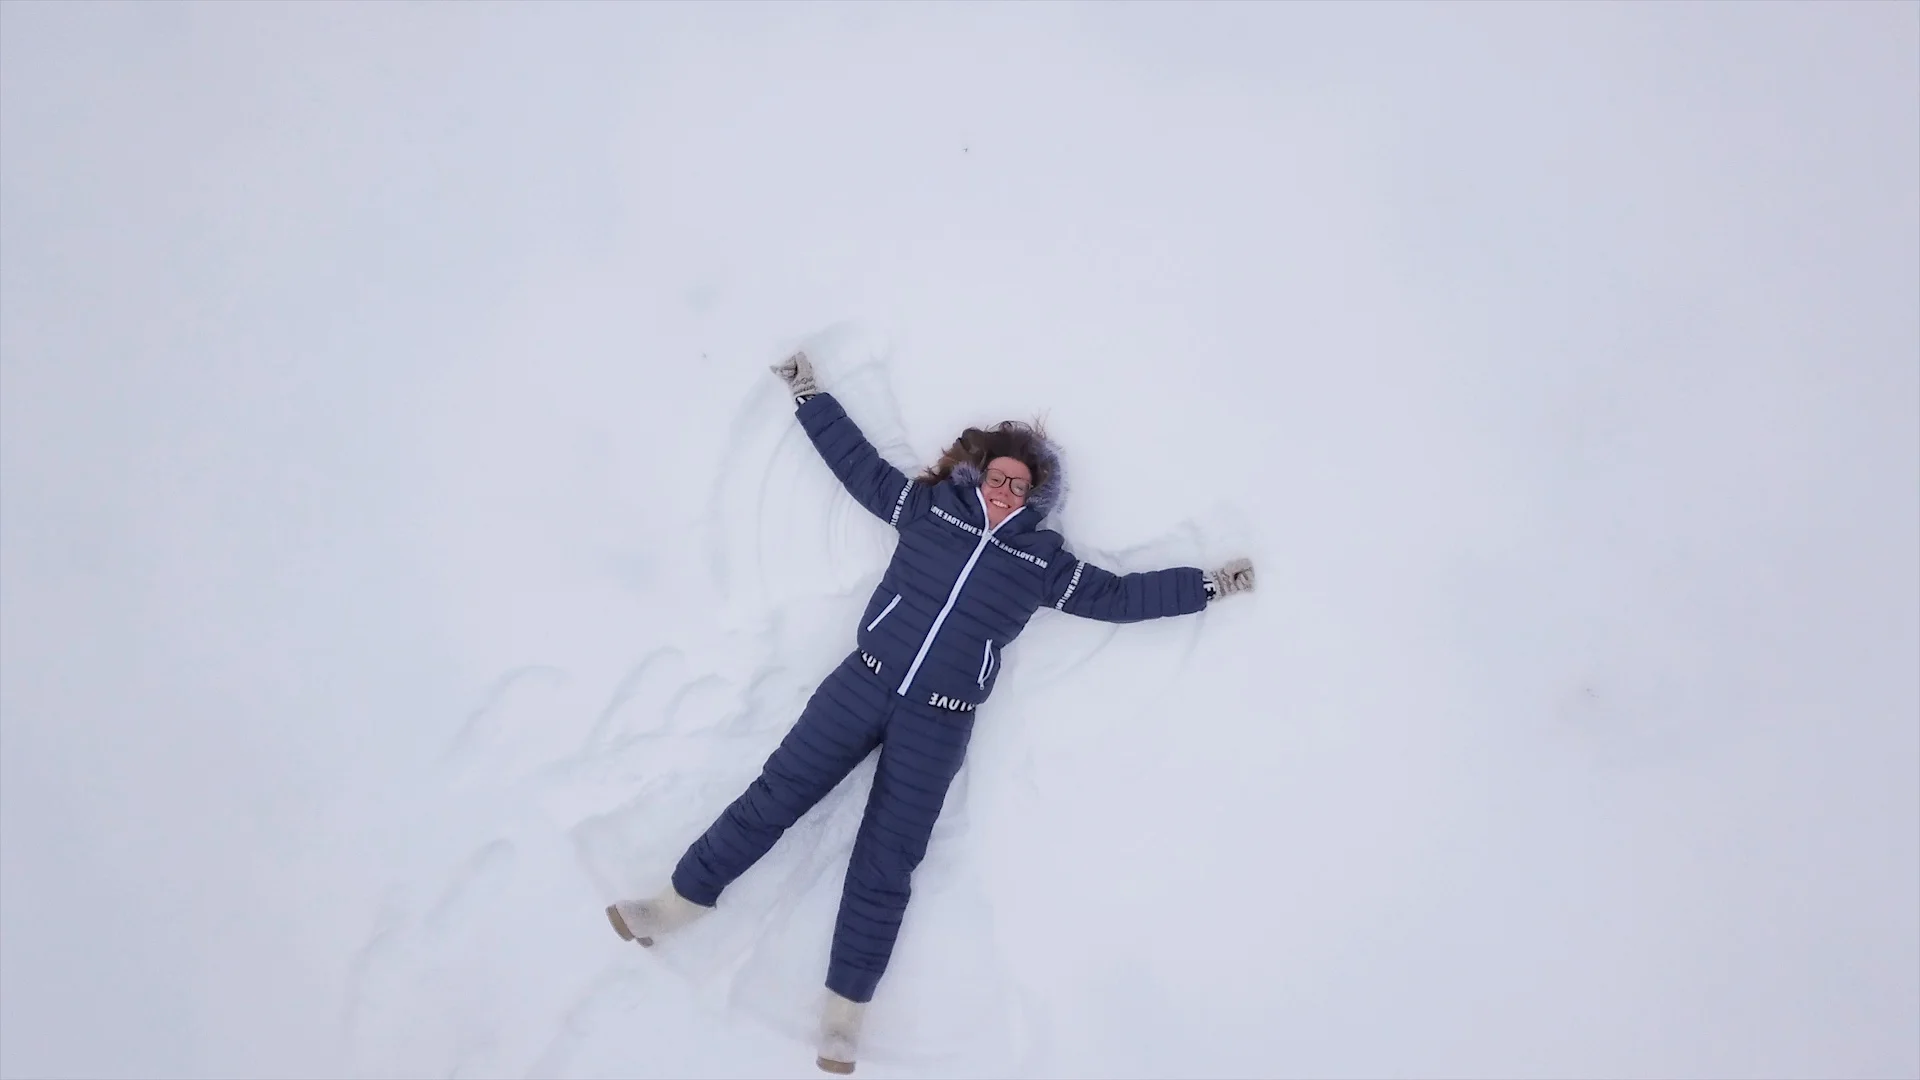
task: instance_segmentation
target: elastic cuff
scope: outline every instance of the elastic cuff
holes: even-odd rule
[[[880,976],[869,972],[852,970],[843,963],[831,963],[825,986],[829,991],[857,1004],[869,1004],[875,993]]]
[[[1218,588],[1211,574],[1203,574],[1203,587],[1207,600],[1210,602],[1218,598],[1219,594]]]
[[[684,856],[681,863],[677,865],[670,879],[673,890],[683,899],[699,907],[712,908],[716,906],[719,897],[718,890],[710,892],[700,887],[702,883],[695,881],[689,858]]]
[[[819,393],[819,391],[809,391],[795,396],[796,406],[800,406],[805,404]]]

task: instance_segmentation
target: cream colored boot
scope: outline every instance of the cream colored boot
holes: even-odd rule
[[[669,884],[665,889],[651,899],[618,902],[605,909],[610,922],[621,939],[635,941],[644,948],[652,946],[654,938],[680,929],[712,910],[685,899]]]
[[[826,1072],[843,1075],[854,1073],[859,1034],[864,1006],[828,990],[821,1021],[817,1066]]]

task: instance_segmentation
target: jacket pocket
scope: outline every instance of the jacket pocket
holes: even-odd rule
[[[891,613],[901,600],[901,596],[897,593],[893,598],[873,620],[867,624],[866,631],[871,632]]]
[[[992,674],[997,662],[997,657],[994,651],[992,640],[988,640],[984,645],[982,662],[977,680],[977,685],[984,688],[986,682]]]

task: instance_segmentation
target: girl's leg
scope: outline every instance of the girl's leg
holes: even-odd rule
[[[873,787],[854,846],[833,941],[827,988],[856,1004],[869,1001],[888,964],[911,893],[911,876],[925,855],[930,833],[940,814],[949,785],[962,764],[971,731],[972,715],[901,702],[888,724]]]
[[[770,850],[779,837],[847,775],[878,744],[889,691],[854,656],[833,672],[814,693],[794,726],[766,762],[761,774],[688,849],[673,873],[672,886],[679,895],[705,908],[714,905],[722,891]]]

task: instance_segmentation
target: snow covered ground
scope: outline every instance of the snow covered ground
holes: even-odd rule
[[[859,771],[688,935],[646,954],[613,938],[601,905],[649,887],[755,770],[850,638],[891,536],[834,487],[765,366],[801,345],[890,458],[923,464],[965,424],[1045,412],[1070,456],[1069,540],[1116,570],[1254,557],[1260,589],[1192,619],[1117,628],[1040,615],[1014,650],[941,824],[871,1024],[861,1076],[1916,1076],[1920,1063],[1920,8],[1913,5],[93,5],[7,2],[0,21],[0,1072],[6,1075],[803,1076],[838,885],[872,765]]]

